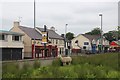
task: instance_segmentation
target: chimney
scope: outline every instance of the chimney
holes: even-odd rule
[[[60,36],[64,38],[66,36],[64,34],[60,34],[62,35]]]
[[[55,27],[52,27],[49,29],[55,31]]]
[[[20,23],[19,21],[14,21],[13,27],[17,27],[21,24]]]

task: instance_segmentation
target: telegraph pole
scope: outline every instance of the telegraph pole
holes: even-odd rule
[[[36,24],[35,15],[35,0],[34,1],[34,31],[35,29]],[[34,45],[33,54],[33,58],[35,58],[35,35],[34,37]]]
[[[68,56],[67,50],[66,39],[67,27],[68,24],[65,24],[65,56],[67,54]]]
[[[46,43],[44,43],[44,57],[48,56],[47,55],[46,50]],[[46,32],[47,32],[47,28],[46,30],[46,25],[44,25],[44,32]],[[46,37],[47,35],[47,33],[46,33]]]

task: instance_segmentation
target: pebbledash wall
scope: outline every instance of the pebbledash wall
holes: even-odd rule
[[[43,54],[44,56],[43,52],[44,54],[44,49],[43,51],[44,46],[45,45],[41,44],[42,36],[41,32],[43,31],[36,29],[38,28],[33,29],[35,28],[32,28],[21,26],[19,22],[17,21],[16,20],[13,24],[13,26],[10,31],[12,31],[22,33],[24,34],[23,38],[24,48],[24,58],[37,58],[44,57]],[[64,39],[54,31],[49,29],[48,30],[48,38],[51,43],[47,44],[47,51],[48,49],[47,54],[48,52],[47,57],[55,56],[53,57],[55,57],[59,55],[60,54],[64,54]],[[33,48],[34,50],[33,46],[34,42],[33,44],[34,39],[35,37],[36,47],[35,54],[33,54]],[[51,35],[52,33],[53,35],[53,36]],[[54,53],[56,54],[51,54]]]

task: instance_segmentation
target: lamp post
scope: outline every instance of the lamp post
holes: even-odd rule
[[[102,28],[102,16],[103,16],[101,12],[99,15],[101,18],[101,53],[104,52],[103,49],[103,36],[102,31],[103,33]]]
[[[67,27],[68,24],[65,24],[65,56],[67,54],[67,50],[66,39]]]

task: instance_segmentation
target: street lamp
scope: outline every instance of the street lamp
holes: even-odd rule
[[[65,24],[65,54],[67,54],[67,50],[66,39],[67,28],[68,24]]]
[[[102,16],[103,16],[101,12],[99,15],[101,18],[101,52],[103,52],[103,39],[102,28]]]

